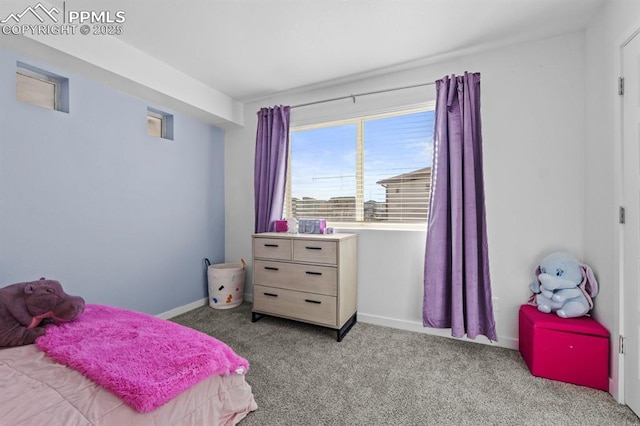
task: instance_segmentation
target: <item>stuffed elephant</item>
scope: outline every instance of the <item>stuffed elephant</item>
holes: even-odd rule
[[[562,318],[570,318],[584,316],[593,308],[593,299],[598,295],[598,284],[590,267],[577,261],[571,254],[564,252],[555,252],[544,258],[535,270],[535,279],[529,287],[534,294],[529,302],[537,306],[538,310],[545,313],[554,312]]]
[[[0,347],[19,346],[34,343],[37,337],[45,334],[45,328],[42,322],[70,321],[78,317],[84,310],[85,301],[80,297],[66,294],[58,281],[42,279],[36,281],[13,284],[0,289]]]

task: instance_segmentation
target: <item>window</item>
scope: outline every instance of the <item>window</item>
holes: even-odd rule
[[[150,107],[147,107],[147,131],[149,135],[166,139],[173,140],[173,117],[172,115]]]
[[[68,79],[20,62],[18,62],[16,69],[16,99],[21,102],[29,103],[35,105],[57,111],[68,112]]]
[[[424,223],[427,219],[431,177],[434,110],[430,108],[315,125],[298,127],[291,129],[289,167],[285,213],[287,217],[301,217],[324,218],[331,222],[396,223]]]

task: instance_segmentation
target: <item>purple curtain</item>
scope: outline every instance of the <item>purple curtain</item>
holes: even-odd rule
[[[434,155],[424,270],[423,323],[425,327],[451,328],[453,337],[484,335],[493,341],[497,341],[493,312],[488,255],[483,175],[481,123],[480,114],[480,73],[466,73],[462,76],[446,77],[436,82],[437,92],[434,137]]]
[[[255,233],[273,231],[275,220],[282,219],[284,203],[286,178],[286,171],[289,147],[290,106],[276,106],[272,108],[261,108],[258,112],[258,121],[256,139],[254,183],[255,213]]]

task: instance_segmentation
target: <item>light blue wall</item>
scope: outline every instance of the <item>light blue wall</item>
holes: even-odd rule
[[[222,130],[180,114],[174,113],[174,141],[147,136],[146,115],[148,105],[165,111],[162,105],[151,105],[143,100],[49,66],[0,47],[0,286],[45,277],[59,280],[68,292],[82,296],[88,303],[105,304],[157,314],[198,300],[207,296],[206,272],[201,259],[207,257],[214,263],[224,262],[224,134]],[[69,78],[70,113],[62,113],[15,101],[15,61],[21,61]]]

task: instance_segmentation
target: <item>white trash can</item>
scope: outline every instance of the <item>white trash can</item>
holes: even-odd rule
[[[243,301],[245,275],[246,263],[244,259],[241,259],[241,263],[227,263],[211,265],[208,259],[204,259],[207,266],[208,289],[209,297],[209,306],[214,309],[227,309],[239,306]]]

